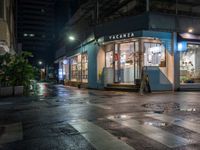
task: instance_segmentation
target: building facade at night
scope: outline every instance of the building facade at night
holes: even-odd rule
[[[55,0],[16,0],[16,11],[17,9],[16,15],[17,13],[16,20],[16,24],[17,38],[18,48],[22,50],[23,51],[28,51],[32,52],[34,56],[33,60],[32,60],[34,64],[40,61],[46,62],[51,56],[52,55],[49,49],[49,48],[52,43],[54,39],[54,35],[55,9]]]
[[[15,39],[14,22],[14,14],[13,16],[14,8],[14,4],[12,0],[1,0],[0,3],[0,54],[5,54],[5,52],[11,53],[15,53]]]
[[[80,45],[71,50],[68,48],[62,57],[57,57],[57,61],[59,64],[59,76],[60,80],[65,80],[67,84],[78,83],[86,84],[88,88],[95,88],[100,89],[109,87],[111,85],[135,85],[137,79],[141,79],[142,70],[145,70],[149,77],[150,86],[152,91],[188,89],[200,89],[200,62],[198,58],[200,55],[200,27],[200,18],[187,15],[178,14],[164,13],[148,11],[149,9],[147,6],[147,11],[139,14],[112,20],[108,22],[95,25],[92,29],[87,31]],[[179,6],[179,10],[182,10],[183,5]],[[193,13],[198,14],[198,11],[193,11]]]

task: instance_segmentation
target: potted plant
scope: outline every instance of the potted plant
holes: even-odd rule
[[[11,83],[10,84],[11,74],[10,67],[12,59],[12,55],[8,53],[4,54],[6,55],[0,55],[0,96],[11,96],[13,93],[13,89]]]
[[[33,55],[29,52],[24,52],[18,55],[12,55],[8,53],[5,54],[0,56],[0,96],[22,95],[23,95],[25,88],[27,92],[28,91],[30,86],[30,81],[34,76],[34,71],[33,67],[29,64],[28,59],[28,57],[30,57]]]
[[[32,57],[32,54],[29,52],[23,52],[23,53],[19,55],[15,55],[15,57],[10,66],[10,71],[13,75],[13,76],[10,81],[13,86],[14,90],[14,95],[23,95],[24,91],[25,89],[26,91],[24,92],[27,92],[30,86],[31,79],[33,79],[34,75],[34,70],[31,64],[29,64],[28,59],[28,57]]]

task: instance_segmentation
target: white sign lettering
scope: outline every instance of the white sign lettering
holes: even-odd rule
[[[134,37],[134,33],[132,32],[128,32],[130,33],[125,33],[112,35],[108,36],[108,40],[116,40],[121,39],[130,38]]]

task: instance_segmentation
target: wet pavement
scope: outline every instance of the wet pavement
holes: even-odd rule
[[[103,91],[83,89],[79,89],[72,87],[65,87],[61,85],[55,85],[40,83],[38,90],[38,94],[27,97],[0,98],[0,150],[200,150],[200,92],[180,92],[154,93],[141,96],[137,93],[125,92]]]

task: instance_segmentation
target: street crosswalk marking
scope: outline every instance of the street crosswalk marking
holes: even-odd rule
[[[88,102],[87,103],[88,105],[98,107],[104,109],[111,109],[111,107],[109,106],[104,105],[100,104],[96,104]]]
[[[87,102],[88,103],[81,104],[77,104],[63,105],[59,107],[64,107],[69,109],[72,108],[86,107],[91,106],[97,107],[103,109],[108,109],[106,110],[113,109],[109,106],[108,106],[100,104],[95,104]]]
[[[181,146],[191,144],[190,140],[188,140],[184,138],[177,136],[171,133],[165,131],[159,128],[148,125],[144,125],[140,124],[137,120],[132,119],[116,118],[112,116],[111,116],[107,119],[109,119],[118,123],[124,126],[130,127],[129,128],[134,130],[147,137],[165,145],[166,146],[172,148]]]
[[[124,142],[118,139],[114,136],[105,130],[98,126],[92,123],[85,120],[81,120],[83,121],[70,122],[69,124],[82,134],[83,137],[89,142],[98,150],[135,150],[135,149]]]
[[[197,124],[190,122],[186,121],[179,119],[181,120],[177,120],[177,118],[169,116],[162,114],[146,114],[145,116],[153,118],[159,120],[169,123],[185,128],[195,132],[200,133],[200,125],[198,124]]]

